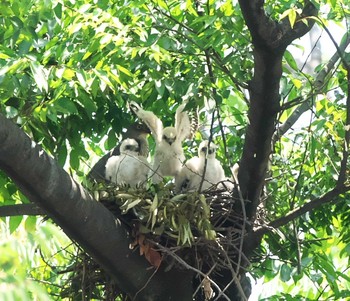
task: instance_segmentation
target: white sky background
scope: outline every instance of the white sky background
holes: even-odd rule
[[[304,50],[301,49],[292,45],[287,48],[293,55],[297,62],[300,68],[306,61],[306,65],[304,70],[311,74],[315,67],[321,63],[327,63],[328,61],[337,50],[328,34],[318,26],[315,24],[312,30],[317,37],[321,34],[321,37],[316,47],[321,51],[321,57],[310,63],[311,57],[307,58],[314,45],[311,45],[310,33],[295,41],[295,44],[304,46]],[[263,283],[263,279],[259,279],[256,284],[252,278],[252,293],[248,301],[257,301],[263,298],[266,298],[279,292],[283,291],[278,275],[275,279],[267,283]],[[342,38],[346,31],[346,26],[340,26],[330,22],[328,28],[337,44],[339,45]],[[310,120],[311,112],[305,112],[293,127],[294,129],[304,127],[309,124]],[[301,287],[301,282],[298,286]],[[298,293],[296,290],[294,293]]]

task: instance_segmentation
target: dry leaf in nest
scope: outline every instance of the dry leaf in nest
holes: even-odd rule
[[[206,276],[203,280],[203,289],[205,296],[205,300],[210,300],[213,296],[213,289],[212,289],[210,281],[208,276]]]
[[[145,235],[141,234],[140,234],[136,236],[135,240],[130,246],[131,249],[138,245],[140,249],[140,256],[144,255],[147,261],[153,266],[157,268],[160,266],[162,260],[162,256],[159,252],[152,248],[153,244],[146,240],[146,239]]]

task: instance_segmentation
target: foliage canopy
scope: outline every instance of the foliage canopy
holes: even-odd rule
[[[154,0],[134,1],[30,0],[23,1],[7,0],[0,2],[0,112],[15,123],[80,182],[85,182],[85,175],[98,158],[117,144],[119,132],[134,120],[126,104],[132,99],[162,118],[165,125],[172,124],[175,110],[182,99],[190,99],[190,106],[200,108],[201,128],[195,139],[184,144],[187,157],[194,156],[199,140],[211,136],[220,147],[218,154],[228,176],[233,163],[241,161],[249,123],[248,112],[252,105],[249,93],[252,81],[258,72],[251,32],[248,28],[238,1],[172,1]],[[313,23],[317,40],[312,42],[311,48],[305,46],[304,40],[295,40],[283,54],[282,73],[279,83],[280,108],[276,115],[272,150],[263,193],[260,199],[262,209],[253,225],[266,234],[251,258],[258,257],[248,269],[252,277],[279,283],[283,289],[267,300],[337,300],[350,296],[348,261],[350,253],[350,205],[348,192],[348,152],[350,112],[349,89],[350,54],[345,50],[350,40],[348,18],[350,7],[347,1],[319,0],[311,2],[319,11],[317,16],[302,17],[302,10],[310,1],[265,1],[264,8],[267,15],[281,24],[286,20],[293,29],[300,23],[308,25]],[[0,172],[0,207],[30,202],[5,173]],[[46,285],[48,293],[59,294],[56,286],[62,285],[64,278],[53,267],[68,265],[75,250],[65,249],[67,262],[60,258],[40,276],[36,272],[35,279],[51,282]],[[20,216],[4,218],[6,229],[16,236],[21,231],[33,233],[43,227],[34,217]],[[17,281],[10,274],[17,269],[15,259],[9,255],[11,247],[6,244],[0,245],[1,261],[0,277],[6,284]],[[65,241],[64,237],[48,242],[34,234],[28,233],[31,244],[55,253],[59,242]],[[331,44],[335,43],[334,54],[317,58],[320,37]],[[292,211],[311,203],[315,205],[292,218],[288,219]],[[46,264],[36,257],[27,261],[28,269]],[[40,297],[42,293],[35,284],[28,289]],[[341,184],[347,186],[341,192],[327,195]],[[302,60],[295,55],[297,48],[303,52]],[[313,202],[326,199],[321,208]],[[299,126],[294,126],[297,119],[303,119]],[[31,277],[29,272],[18,277]],[[46,221],[44,228],[52,226]],[[5,294],[0,288],[0,297]]]

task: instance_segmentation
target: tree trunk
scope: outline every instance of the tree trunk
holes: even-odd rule
[[[295,39],[305,35],[312,27],[315,21],[309,20],[308,25],[300,21],[303,18],[316,15],[318,11],[311,2],[305,0],[305,6],[301,14],[296,21],[293,28],[286,17],[280,23],[276,22],[267,16],[264,10],[264,1],[258,0],[238,0],[247,25],[252,37],[252,41],[254,50],[254,76],[249,86],[250,100],[250,107],[248,112],[249,122],[246,132],[245,140],[238,177],[241,191],[243,198],[247,200],[246,211],[247,218],[251,220],[255,219],[256,211],[260,201],[260,197],[264,183],[269,158],[271,151],[272,136],[275,130],[276,117],[280,109],[280,100],[279,87],[282,74],[282,63],[283,55],[288,45]]]

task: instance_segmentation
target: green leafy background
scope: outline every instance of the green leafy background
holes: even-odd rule
[[[22,128],[35,142],[39,144],[82,183],[89,169],[105,151],[114,147],[122,129],[134,120],[126,104],[132,99],[162,118],[166,125],[172,124],[177,104],[185,98],[190,100],[191,107],[200,107],[201,131],[204,137],[211,131],[219,148],[218,156],[227,170],[240,159],[249,103],[245,89],[253,73],[253,61],[250,37],[236,1],[210,1],[202,8],[203,14],[199,14],[193,1],[85,1],[5,0],[0,2],[0,110]],[[346,85],[346,74],[341,64],[326,81],[319,97],[312,96],[315,90],[314,71],[305,72],[289,47],[284,57],[281,87],[282,104],[285,108],[278,118],[282,124],[295,108],[288,105],[295,100],[311,97],[314,105],[311,116],[301,127],[289,132],[277,142],[271,165],[271,179],[267,182],[266,219],[272,220],[281,216],[328,191],[335,183],[341,160],[344,136]],[[350,209],[348,196],[343,195],[337,203],[327,205],[266,236],[258,254],[264,258],[252,267],[251,276],[277,289],[262,294],[270,300],[336,300],[349,297]],[[50,300],[49,294],[57,295],[65,280],[53,267],[68,264],[76,250],[62,233],[48,221],[44,222],[34,217],[2,218],[0,246],[0,300]],[[333,24],[336,29],[344,32],[349,29],[343,20],[350,13],[347,1],[321,1],[312,1],[324,10],[320,17],[326,25]],[[266,1],[266,12],[277,20],[288,17],[292,24],[301,3],[292,1]],[[0,205],[27,203],[26,199],[4,174],[0,172]],[[196,152],[195,144],[202,138],[198,133],[194,142],[187,142],[185,148],[187,157]],[[208,72],[205,53],[208,49],[215,77],[211,78]],[[298,40],[294,45],[303,51],[307,51]],[[51,268],[43,258],[54,262]],[[321,70],[325,60],[314,69]],[[212,115],[216,119],[211,129]]]

